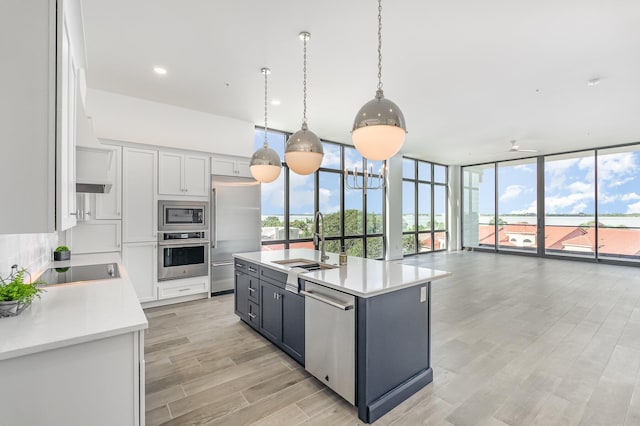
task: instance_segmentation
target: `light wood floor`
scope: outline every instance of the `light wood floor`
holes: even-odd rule
[[[432,283],[432,363],[435,381],[380,419],[375,425],[457,424],[463,425],[640,425],[640,269],[635,268],[472,252],[461,252],[409,257],[404,263],[453,271],[453,277]],[[238,320],[233,313],[233,297],[229,295],[206,300],[146,310],[150,325],[145,341],[147,425],[184,425],[225,424],[295,425],[300,424],[328,425],[359,424],[356,410],[323,386],[296,363]]]

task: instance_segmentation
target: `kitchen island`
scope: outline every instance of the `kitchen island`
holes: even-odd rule
[[[346,265],[338,266],[338,255],[329,253],[329,260],[321,261],[320,252],[308,249],[235,253],[235,312],[240,318],[299,362],[311,373],[358,409],[359,418],[368,423],[373,422],[433,380],[430,358],[430,309],[432,281],[450,276],[448,272],[350,256]],[[305,264],[315,270],[291,269]]]
[[[68,267],[116,262],[120,272],[120,278],[72,283],[47,287],[40,300],[36,299],[29,308],[16,317],[0,318],[0,376],[3,384],[0,388],[1,424],[24,425],[144,425],[144,331],[149,325],[118,254],[75,255],[71,261],[52,263],[53,267],[64,269]]]

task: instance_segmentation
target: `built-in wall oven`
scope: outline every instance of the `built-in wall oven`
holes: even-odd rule
[[[209,269],[209,236],[208,231],[186,231],[182,232],[158,232],[158,281],[175,279],[198,276],[207,276]]]
[[[208,220],[208,202],[188,201],[158,200],[158,230],[170,232],[189,231],[207,231],[209,227]]]

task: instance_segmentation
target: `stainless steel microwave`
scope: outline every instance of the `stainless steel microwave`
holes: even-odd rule
[[[186,201],[158,200],[158,231],[204,231],[208,230],[208,202]]]

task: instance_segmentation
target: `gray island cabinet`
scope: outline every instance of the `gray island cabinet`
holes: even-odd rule
[[[323,268],[298,273],[298,289],[286,285],[290,266],[306,262],[320,263],[320,252],[308,249],[293,249],[284,251],[235,253],[235,313],[245,322],[301,364],[312,374],[357,408],[359,417],[363,422],[372,423],[433,380],[430,355],[430,323],[431,281],[452,275],[447,272],[349,256],[347,265],[338,266],[338,256],[331,253]]]

